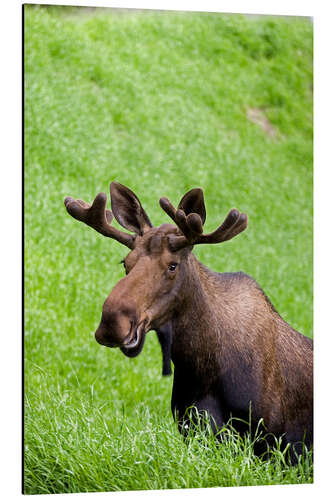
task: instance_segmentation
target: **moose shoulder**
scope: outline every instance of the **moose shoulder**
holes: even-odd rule
[[[139,200],[132,191],[115,181],[110,187],[112,212],[106,209],[106,196],[102,193],[97,195],[92,205],[69,197],[65,199],[66,210],[75,218],[127,246],[131,250],[124,261],[126,276],[117,283],[103,305],[101,322],[95,334],[96,339],[100,344],[110,347],[119,347],[128,356],[137,356],[142,350],[146,333],[153,329],[160,333],[162,349],[164,340],[166,353],[171,347],[171,356],[174,366],[174,377],[171,406],[181,431],[185,428],[187,409],[193,407],[210,414],[213,428],[220,428],[232,417],[252,422],[252,429],[263,419],[268,432],[276,436],[283,436],[283,442],[292,444],[297,454],[302,451],[303,441],[309,448],[312,443],[312,425],[313,403],[312,374],[313,350],[312,341],[296,331],[282,319],[254,279],[243,273],[215,273],[199,262],[191,251],[195,244],[221,243],[234,237],[247,227],[247,216],[233,208],[215,232],[203,234],[206,213],[202,189],[193,189],[183,196],[176,210],[167,198],[161,198],[160,205],[174,223],[153,227]],[[135,234],[125,233],[110,225],[113,215],[120,225]],[[239,431],[248,430],[243,424],[236,425]]]

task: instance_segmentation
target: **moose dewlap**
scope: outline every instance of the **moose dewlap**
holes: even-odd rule
[[[194,245],[225,242],[247,228],[247,216],[235,209],[230,211],[220,226],[213,233],[203,234],[206,215],[203,193],[199,188],[193,189],[184,195],[176,210],[167,198],[160,198],[160,205],[174,223],[153,227],[139,200],[131,190],[117,182],[112,182],[110,186],[112,212],[106,209],[106,194],[99,193],[92,204],[69,197],[65,198],[65,206],[70,215],[87,224],[102,234],[116,240],[130,249],[124,261],[126,276],[117,283],[104,303],[101,321],[95,334],[96,341],[107,347],[119,347],[127,357],[137,356],[143,348],[146,332],[156,330],[162,349],[164,374],[170,373],[170,356],[174,365],[174,376],[171,405],[173,414],[182,432],[186,429],[187,409],[193,407],[198,410],[197,415],[208,412],[214,431],[218,430],[233,416],[233,425],[240,433],[249,430],[245,422],[251,421],[251,429],[255,429],[262,419],[269,434],[282,438],[283,445],[290,443],[295,453],[293,460],[302,452],[303,446],[312,447],[313,425],[313,341],[295,330],[283,320],[254,279],[243,273],[218,273],[210,270],[198,261],[192,252]],[[110,225],[114,215],[119,224],[133,234],[125,233]]]

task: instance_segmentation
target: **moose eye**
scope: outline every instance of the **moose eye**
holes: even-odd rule
[[[178,265],[177,263],[170,263],[168,266],[168,270],[172,272],[174,272],[176,269]]]

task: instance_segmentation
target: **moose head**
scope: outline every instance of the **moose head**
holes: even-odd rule
[[[160,198],[160,205],[175,224],[165,224],[154,228],[136,195],[128,188],[117,182],[112,182],[110,188],[112,212],[106,209],[107,196],[103,193],[98,193],[91,206],[83,201],[67,197],[64,202],[68,213],[76,219],[85,223],[103,235],[114,239],[127,247],[130,251],[123,262],[126,274],[115,286],[105,301],[103,306],[101,322],[95,334],[97,342],[108,347],[120,347],[124,354],[130,357],[136,357],[142,350],[146,333],[150,330],[159,328],[170,320],[182,306],[187,278],[189,257],[195,244],[220,243],[231,239],[247,227],[247,216],[235,209],[230,210],[223,222],[214,232],[203,234],[203,227],[206,217],[206,212],[203,193],[199,187],[184,194],[176,210],[167,198]],[[120,225],[134,234],[121,231],[111,225],[113,215]]]

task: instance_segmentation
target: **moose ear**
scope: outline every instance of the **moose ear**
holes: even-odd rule
[[[117,182],[112,182],[110,185],[111,203],[112,211],[116,219],[121,226],[139,235],[142,235],[152,227],[152,225],[139,200],[131,190],[125,186]]]
[[[204,200],[203,192],[201,188],[194,188],[185,194],[179,203],[178,208],[184,211],[185,215],[189,215],[191,213],[195,213],[199,215],[202,221],[202,224],[204,224],[206,217],[206,212]]]

